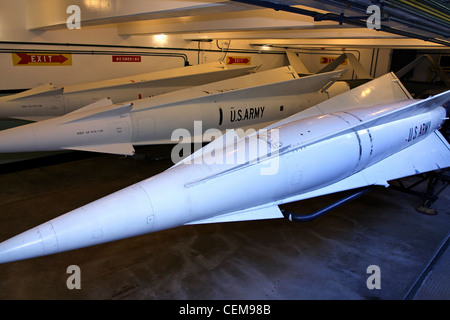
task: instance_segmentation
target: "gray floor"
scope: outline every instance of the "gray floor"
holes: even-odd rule
[[[419,214],[414,208],[421,202],[418,197],[390,189],[379,188],[313,222],[297,224],[284,219],[189,226],[40,258],[0,265],[0,299],[263,299],[403,299],[420,277],[450,231],[450,188],[445,189],[433,206],[438,211],[437,215]],[[0,174],[0,242],[10,237],[105,195],[160,172],[171,165],[170,160],[133,159],[110,155],[101,155],[96,157]],[[287,205],[285,209],[307,213],[337,199],[337,195],[328,196]],[[69,276],[66,268],[71,265],[78,265],[81,271],[81,289],[68,290],[66,283]],[[449,287],[428,293],[419,288],[412,298],[429,299],[450,299]],[[372,274],[367,272],[368,266],[379,266],[381,289],[369,289],[366,282]],[[144,150],[156,156],[167,156],[167,149],[150,147]],[[448,268],[440,273],[442,279],[449,280]]]

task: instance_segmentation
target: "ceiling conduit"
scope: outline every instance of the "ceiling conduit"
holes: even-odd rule
[[[330,12],[325,14],[316,11],[299,8],[292,6],[293,1],[267,1],[245,0],[231,0],[233,1],[271,9],[304,15],[313,17],[315,21],[321,21],[326,20],[349,24],[361,27],[367,27],[366,20],[369,15],[366,12],[368,6],[374,4],[378,3],[382,10],[382,18],[381,31],[435,43],[450,47],[450,41],[446,40],[450,35],[450,8],[434,1],[331,1],[320,0],[320,2],[332,5],[342,10],[349,9],[366,15],[354,17]],[[389,26],[390,22],[396,22],[406,29]],[[425,34],[411,32],[409,28],[424,31]],[[436,35],[441,35],[444,39],[437,38]]]

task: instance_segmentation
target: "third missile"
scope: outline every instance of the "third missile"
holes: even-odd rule
[[[244,75],[251,73],[255,66],[238,66],[230,68],[223,62],[212,62],[191,66],[174,68],[118,78],[61,86],[55,86],[51,84],[46,84],[12,95],[0,97],[0,118],[7,118],[34,121],[40,121],[69,113],[106,97],[113,99],[116,103],[143,98],[191,87]]]

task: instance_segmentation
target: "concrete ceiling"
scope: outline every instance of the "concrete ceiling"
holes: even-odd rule
[[[119,36],[128,36],[164,34],[166,35],[177,34],[188,40],[245,39],[254,45],[301,47],[320,47],[324,46],[349,47],[429,48],[450,48],[450,10],[448,1],[324,1],[278,0],[270,1],[238,0],[233,1],[171,0],[158,1],[140,0],[27,0],[27,29],[41,31],[67,28],[67,6],[78,5],[81,13],[81,27],[89,27],[116,24]],[[381,10],[380,30],[369,29],[366,23],[371,14],[365,12],[373,2],[377,3]]]

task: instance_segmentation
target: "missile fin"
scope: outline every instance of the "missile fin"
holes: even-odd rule
[[[347,57],[345,53],[339,56],[333,61],[323,68],[316,73],[319,74],[326,72],[329,72],[334,70],[343,62],[344,62]]]
[[[344,134],[347,130],[356,131],[365,128],[369,126],[374,126],[389,122],[395,121],[403,118],[409,116],[416,114],[439,107],[449,102],[450,102],[450,90],[446,91],[426,99],[412,101],[408,104],[401,108],[396,109],[388,113],[383,114],[378,117],[365,121],[361,122],[354,126],[348,128],[337,134]]]
[[[96,101],[92,103],[81,108],[75,110],[67,114],[75,114],[87,111],[94,110],[98,108],[105,107],[113,104],[112,100],[108,97]]]
[[[70,150],[83,151],[114,154],[133,156],[135,153],[135,151],[133,147],[130,143],[118,143],[114,144],[95,145],[87,146],[81,146],[65,147],[64,149]]]
[[[317,92],[324,88],[329,86],[341,77],[347,70],[339,70],[317,75],[314,74],[309,76],[299,77],[294,70],[295,76],[291,75],[296,79],[292,79],[276,82],[268,83],[248,88],[244,88],[208,95],[193,98],[191,101],[205,99],[216,100],[220,98],[222,101],[239,100],[237,99],[245,100],[251,97],[263,97],[272,96],[270,97],[307,93]]]
[[[23,120],[32,122],[36,122],[46,120],[54,117],[48,116],[12,116],[11,119]]]
[[[194,221],[186,224],[188,225],[195,224],[217,223],[226,222],[244,221],[255,220],[269,219],[284,218],[278,206],[274,205],[269,206],[265,205],[264,207],[255,207],[247,209],[224,214],[210,218],[201,220]]]
[[[48,95],[56,95],[63,94],[64,88],[62,87],[56,88],[51,84],[45,84],[19,93],[13,95],[7,96],[4,98],[8,101],[18,100],[20,99],[34,97]]]
[[[440,107],[444,104],[450,102],[450,90],[422,100],[412,100],[410,104],[408,99],[405,101],[406,105],[402,107],[365,121],[360,122],[336,132],[335,132],[330,135],[325,135],[316,139],[307,142],[305,145],[319,142],[321,140],[329,139],[338,135],[342,135],[348,133],[353,132],[375,126],[391,122],[429,110]]]
[[[312,74],[307,68],[304,64],[302,60],[292,51],[290,50],[286,50],[286,54],[290,64],[298,74],[305,75],[310,75]]]
[[[155,82],[168,80],[178,82],[180,78],[184,81],[192,77],[194,80],[200,76],[209,77],[222,73],[232,76],[241,76],[252,72],[257,67],[248,65],[233,66],[233,68],[228,68],[224,62],[219,61],[191,66],[186,67],[186,66],[170,69],[155,71],[148,73],[133,75],[119,78],[90,82],[72,85],[67,87],[65,91],[67,93],[71,93],[101,89],[122,87],[145,84],[146,86],[153,85],[152,82]]]
[[[344,62],[346,58],[347,58],[355,73],[359,80],[360,79],[373,79],[373,78],[365,69],[362,65],[352,53],[344,53],[341,55],[332,62],[317,72],[317,74],[323,73],[324,72],[328,72],[336,69],[340,64]]]
[[[405,102],[406,104],[402,107],[378,116],[368,120],[356,123],[339,131],[334,132],[331,134],[325,134],[324,136],[305,142],[304,146],[310,145],[319,141],[332,138],[338,136],[372,127],[391,122],[429,110],[440,107],[444,104],[450,102],[450,90],[447,91],[420,101],[415,100],[411,101],[407,100]]]
[[[339,112],[376,104],[389,104],[407,100],[413,98],[410,94],[404,87],[394,73],[388,73],[383,76],[375,79],[360,86],[316,105],[270,125],[267,129],[274,128],[291,122],[305,119],[309,117],[320,116],[328,113]]]
[[[358,78],[359,79],[373,79],[373,78],[365,69],[362,65],[352,53],[346,53],[346,55]]]

